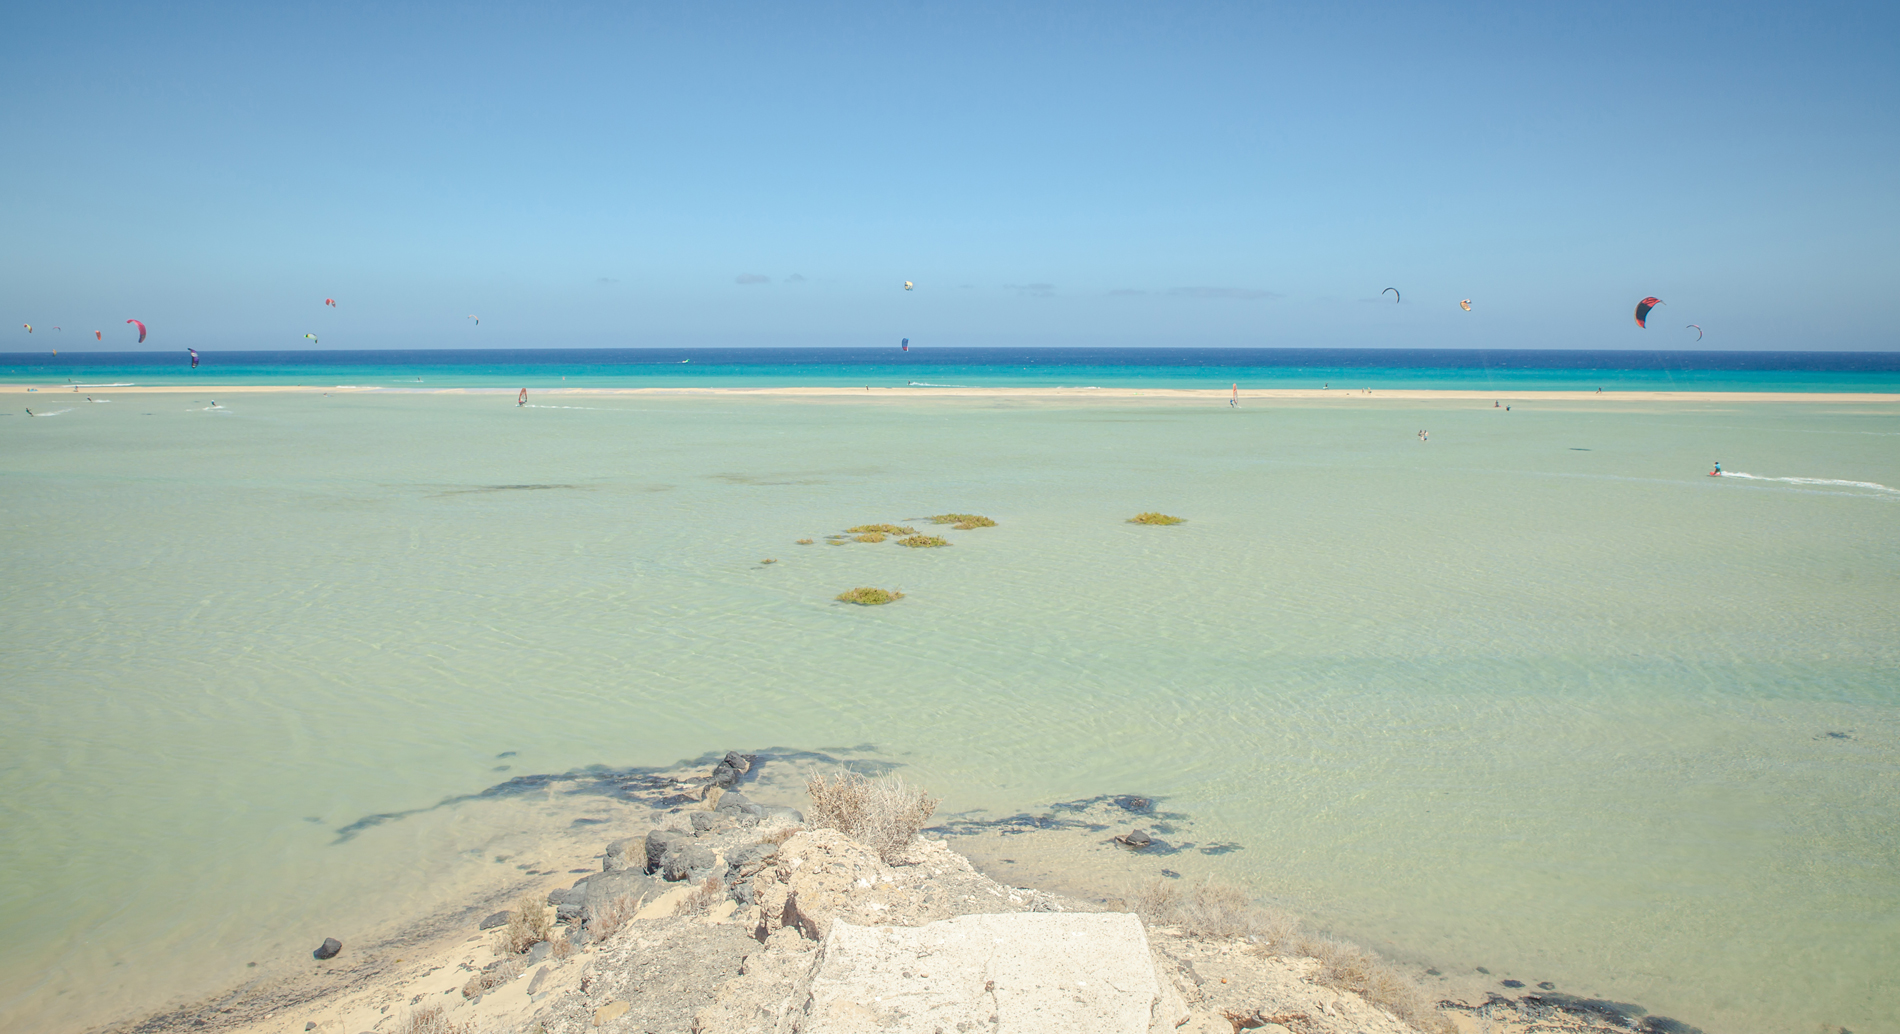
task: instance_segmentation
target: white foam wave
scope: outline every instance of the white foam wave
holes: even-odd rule
[[[135,382],[114,382],[112,383],[98,383],[88,384],[84,383],[73,385],[71,387],[84,388],[93,388],[114,387],[135,386]]]
[[[562,406],[534,404],[531,403],[517,408],[533,408],[556,409],[581,410],[589,410],[600,411],[605,409],[605,407]]]
[[[942,387],[961,388],[968,388],[973,386],[949,384],[940,384],[929,382],[913,382],[907,382],[908,386]]]
[[[1737,471],[1724,471],[1721,477],[1805,485],[1861,488],[1885,493],[1900,494],[1900,488],[1895,488],[1872,482],[1817,478],[1761,476]]]

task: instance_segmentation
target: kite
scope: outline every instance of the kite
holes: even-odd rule
[[[908,291],[912,290],[914,286],[913,282],[906,280],[903,285],[904,290]]]
[[[318,343],[318,338],[313,334],[306,333],[304,337]]]
[[[1395,295],[1395,304],[1399,303],[1402,299],[1400,292],[1395,288],[1390,287],[1381,292],[1381,296],[1387,290]]]
[[[1472,305],[1471,301],[1468,299],[1461,300],[1459,304],[1464,311],[1471,311]]]
[[[906,352],[908,351],[908,338],[903,338],[901,344],[901,349]]]
[[[29,333],[33,333],[33,328],[31,324],[23,324],[23,326]]]
[[[95,340],[102,340],[102,331],[95,331]]]
[[[143,343],[147,333],[145,325],[141,321],[134,319],[128,319],[125,323],[137,325],[139,332],[138,342]]]
[[[190,366],[194,369],[198,367],[199,363],[199,357],[194,348],[188,348],[188,352],[190,357]]]
[[[470,313],[466,318],[473,319],[478,326],[480,321],[478,317]]]
[[[1665,303],[1658,298],[1652,296],[1645,298],[1636,305],[1634,313],[1635,321],[1640,328],[1646,329],[1646,317],[1655,306]]]
[[[1703,339],[1703,329],[1698,325],[1691,324],[1686,326],[1685,329],[1698,329],[1698,341]]]
[[[334,299],[330,298],[325,298],[325,305],[329,307],[336,307],[336,303]]]

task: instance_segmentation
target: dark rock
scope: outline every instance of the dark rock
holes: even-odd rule
[[[603,909],[619,898],[652,900],[664,889],[659,882],[644,874],[634,870],[621,870],[616,872],[596,874],[587,878],[575,889],[579,897],[576,908],[582,919],[591,920]]]
[[[1112,804],[1126,811],[1138,813],[1148,813],[1153,811],[1153,800],[1143,797],[1128,795],[1123,795],[1112,798]]]
[[[313,952],[313,957],[319,960],[327,960],[336,956],[342,948],[341,942],[334,938],[326,938],[320,947]]]
[[[1513,979],[1506,979],[1501,981],[1502,986],[1509,988],[1521,988],[1525,986],[1524,982]]]
[[[652,873],[661,868],[665,856],[676,841],[687,838],[691,835],[678,830],[655,830],[647,834],[645,840],[645,872]]]
[[[478,925],[478,929],[484,931],[504,926],[508,923],[514,913],[504,910],[492,914],[483,919]]]
[[[1548,991],[1551,990],[1555,990],[1556,985],[1550,981],[1539,982],[1537,986],[1541,989]]]
[[[567,936],[571,944],[577,947],[585,946],[591,938],[582,925],[576,924],[568,927]]]
[[[1154,842],[1152,837],[1143,829],[1137,828],[1124,835],[1113,838],[1115,842],[1132,849],[1139,850],[1151,846]]]
[[[756,897],[754,889],[751,883],[748,881],[732,884],[729,891],[729,896],[741,906],[749,906],[756,903]]]
[[[527,989],[527,993],[531,996],[538,992],[549,976],[550,971],[550,967],[544,966],[537,970]]]
[[[1476,972],[1483,974],[1490,975],[1490,971],[1484,967],[1480,966],[1476,968]]]
[[[603,871],[613,872],[625,869],[641,867],[644,861],[644,851],[643,838],[630,837],[614,841],[606,847],[603,859]]]
[[[1704,1034],[1701,1030],[1680,1021],[1660,1015],[1647,1017],[1640,1023],[1640,1029],[1648,1034]]]
[[[713,814],[705,812],[695,812],[691,817],[691,824],[695,831],[702,832],[710,831],[718,824],[718,820]]]
[[[714,852],[702,847],[686,847],[668,852],[663,862],[662,873],[667,881],[689,880],[698,883],[713,874],[719,862]]]
[[[527,954],[526,965],[536,965],[547,958],[551,951],[552,947],[551,943],[547,941],[540,941],[531,946]]]
[[[735,751],[729,751],[722,760],[721,764],[734,769],[741,774],[749,773],[752,763],[752,759]]]
[[[737,785],[743,773],[737,769],[733,768],[723,762],[713,769],[711,779],[712,785],[724,789],[728,789]]]
[[[566,901],[571,891],[565,888],[558,888],[550,891],[546,897],[546,904],[557,907]]]
[[[316,1029],[317,1025],[315,1021],[307,1021],[304,1030],[308,1031]]]

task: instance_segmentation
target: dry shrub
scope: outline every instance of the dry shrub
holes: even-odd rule
[[[1449,1034],[1456,1029],[1435,1006],[1422,987],[1395,969],[1376,954],[1352,944],[1322,938],[1301,940],[1296,954],[1316,959],[1321,965],[1312,979],[1319,984],[1355,993],[1417,1029],[1438,1034]]]
[[[897,544],[912,548],[923,548],[942,547],[952,545],[949,541],[939,536],[931,536],[918,534],[897,540]]]
[[[843,593],[836,597],[840,601],[866,606],[871,606],[887,604],[904,596],[901,592],[870,587],[858,587]]]
[[[722,880],[717,876],[709,876],[701,884],[686,900],[681,907],[678,914],[690,916],[704,915],[726,898],[726,888]]]
[[[645,902],[644,896],[620,895],[594,908],[592,917],[585,923],[585,929],[594,943],[603,942],[636,914]]]
[[[410,1012],[407,1022],[399,1029],[402,1034],[472,1034],[475,1029],[473,1023],[453,1021],[445,1017],[442,1007],[430,1006]]]
[[[552,931],[552,921],[549,914],[550,910],[544,901],[528,894],[518,901],[515,909],[502,931],[502,947],[509,954],[519,954],[525,952],[535,943],[550,939]]]
[[[1297,933],[1297,924],[1287,916],[1258,907],[1241,888],[1211,880],[1185,884],[1158,877],[1138,889],[1131,904],[1136,913],[1153,925],[1176,927],[1189,935],[1220,938],[1256,937],[1276,945],[1291,941]]]
[[[1156,512],[1143,512],[1130,519],[1130,523],[1149,525],[1171,525],[1183,523],[1185,519]]]
[[[1302,935],[1297,920],[1285,914],[1257,906],[1244,890],[1210,880],[1185,884],[1158,878],[1136,890],[1130,905],[1149,924],[1175,927],[1190,935],[1224,939],[1249,938],[1262,942],[1253,950],[1269,955],[1313,958],[1321,964],[1312,979],[1323,985],[1355,993],[1424,1032],[1449,1032],[1451,1027],[1420,986],[1373,953],[1345,942]]]
[[[555,960],[562,960],[579,950],[573,941],[567,936],[559,936],[549,942],[551,947],[550,957]]]
[[[524,963],[518,959],[512,959],[475,974],[461,989],[463,997],[471,999],[478,997],[490,989],[508,983],[521,975],[525,967]]]
[[[886,540],[886,535],[882,532],[873,531],[855,535],[855,541],[867,543],[878,543]]]
[[[809,821],[814,828],[832,828],[873,849],[888,863],[897,859],[926,823],[939,801],[892,775],[874,780],[853,772],[841,771],[830,778],[814,774],[806,786],[813,803]]]

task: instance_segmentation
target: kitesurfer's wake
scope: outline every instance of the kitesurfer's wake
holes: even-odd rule
[[[1710,476],[1719,476],[1725,479],[1740,479],[1810,486],[1825,486],[1864,489],[1882,493],[1900,495],[1900,489],[1877,483],[1837,479],[1794,477],[1778,477],[1764,476],[1735,471],[1722,471],[1718,464],[1715,470],[1710,472]]]

